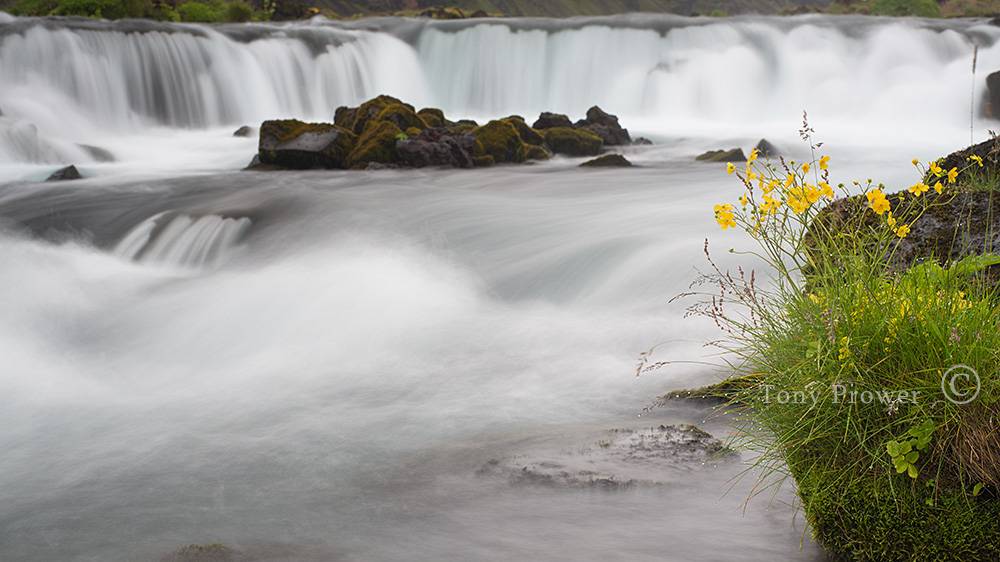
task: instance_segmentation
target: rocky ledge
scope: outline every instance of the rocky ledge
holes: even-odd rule
[[[391,96],[381,95],[355,107],[341,107],[336,110],[333,123],[309,123],[291,119],[265,121],[260,127],[258,153],[249,169],[365,169],[439,167],[471,168],[548,159],[554,154],[573,156],[597,156],[608,146],[633,144],[628,131],[619,125],[618,118],[595,106],[588,110],[585,118],[572,123],[566,115],[545,112],[530,126],[522,116],[515,115],[490,121],[482,125],[470,120],[450,121],[440,109],[428,108],[416,110],[413,106]]]

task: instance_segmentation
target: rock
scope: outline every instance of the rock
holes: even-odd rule
[[[396,142],[396,148],[400,163],[406,166],[415,167],[442,166],[446,167],[467,168],[474,167],[473,155],[475,151],[476,139],[472,134],[464,133],[452,134],[443,128],[431,128],[422,132],[417,136]]]
[[[335,111],[334,120],[334,124],[349,130],[353,130],[355,120],[358,109],[345,106],[340,106]]]
[[[554,127],[543,130],[543,135],[546,143],[553,152],[573,156],[595,156],[600,152],[603,142],[601,137],[589,131],[564,127]]]
[[[614,153],[616,154],[606,154],[580,164],[581,167],[628,167],[632,166],[631,162],[626,159],[623,155]]]
[[[384,95],[380,95],[363,103],[357,108],[345,108],[344,110],[338,109],[343,124],[338,123],[337,114],[335,114],[335,123],[346,128],[350,128],[355,134],[360,135],[363,133],[369,121],[376,119],[387,107],[398,105],[412,112],[414,111],[413,107],[392,96]],[[401,130],[406,127],[400,127]]]
[[[526,144],[526,158],[529,160],[546,160],[552,157],[552,153],[543,146],[538,145]]]
[[[294,169],[329,168],[348,168],[348,156],[355,144],[356,138],[351,131],[333,124],[325,123],[307,123],[296,120],[272,120],[263,122],[260,132],[258,151],[260,163]]]
[[[480,156],[485,155],[490,155],[495,163],[522,163],[526,158],[525,144],[519,135],[515,126],[506,120],[494,120],[476,129],[472,133],[478,143],[476,154]]]
[[[395,147],[400,138],[402,131],[394,123],[387,121],[373,122],[357,140],[347,159],[347,166],[352,169],[365,169],[369,163],[395,164],[398,160],[398,154]]]
[[[616,429],[605,432],[597,441],[577,447],[570,447],[518,455],[511,459],[491,459],[476,472],[478,476],[506,478],[512,485],[538,485],[564,488],[620,490],[641,486],[655,486],[667,484],[687,477],[692,469],[734,460],[739,456],[708,433],[692,425],[681,424],[642,429]]]
[[[631,139],[627,130],[621,127],[616,116],[607,113],[597,106],[593,106],[587,111],[586,118],[577,124],[579,127],[587,129],[601,137],[605,145],[622,145],[631,144]]]
[[[524,143],[535,145],[540,145],[544,144],[544,138],[538,131],[533,128],[528,126],[522,117],[515,115],[509,117],[503,120],[514,126]]]
[[[535,129],[545,129],[557,127],[573,128],[573,124],[566,115],[547,112],[542,112],[539,117],[532,126]]]
[[[1000,71],[996,71],[988,75],[986,79],[987,91],[987,95],[989,103],[989,115],[995,119],[1000,119]]]
[[[255,133],[255,128],[245,125],[238,128],[233,134],[234,137],[252,137]]]
[[[632,144],[637,145],[652,145],[653,143],[650,139],[643,137],[638,137],[634,139],[633,140]]]
[[[427,18],[448,20],[453,19],[464,19],[468,17],[462,9],[455,7],[444,7],[437,6],[428,8],[419,13],[419,17]]]
[[[765,139],[761,139],[754,148],[758,153],[759,156],[766,159],[775,158],[780,157],[780,152],[777,147]]]
[[[473,157],[474,167],[489,167],[495,165],[495,161],[492,155],[485,154],[483,155],[478,155]]]
[[[483,10],[479,9],[471,13],[468,17],[471,18],[483,18],[490,17],[488,13]]]
[[[706,152],[696,157],[696,161],[717,162],[741,162],[746,161],[746,157],[741,148],[734,148],[727,150],[716,150]]]
[[[82,176],[74,165],[70,165],[56,171],[49,176],[45,181],[64,181],[82,179]]]
[[[97,146],[82,144],[78,144],[78,146],[86,152],[94,160],[98,162],[114,162],[116,157],[108,150]]]
[[[376,117],[374,121],[387,121],[393,123],[402,131],[406,131],[412,128],[419,131],[428,128],[427,123],[413,110],[411,106],[401,103],[387,104]]]
[[[983,160],[984,168],[975,167],[970,170],[996,174],[1000,173],[1000,140],[994,139],[988,140],[952,153],[938,161],[938,165],[946,171],[956,167],[959,171],[959,179],[964,178],[968,171],[962,172],[970,164],[969,157],[973,155],[979,156]],[[924,182],[933,185],[936,179],[930,178],[929,173]]]
[[[446,119],[442,110],[435,108],[422,108],[417,113],[428,127],[442,127],[448,125],[448,121]]]
[[[180,548],[169,555],[161,559],[161,562],[235,562],[243,560],[239,552],[229,547],[222,544],[208,544],[202,545],[192,544]]]

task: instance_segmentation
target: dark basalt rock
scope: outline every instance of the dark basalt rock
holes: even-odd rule
[[[478,144],[477,149],[477,155],[491,155],[495,163],[521,163],[527,158],[525,144],[518,133],[517,128],[507,120],[493,120],[472,132]]]
[[[255,128],[245,125],[238,128],[233,134],[234,137],[252,137],[255,133]]]
[[[1000,71],[989,74],[986,79],[987,91],[987,98],[990,105],[985,112],[988,116],[996,119],[1000,119]]]
[[[86,152],[94,160],[98,162],[114,162],[116,157],[108,150],[97,146],[82,144],[78,144],[78,146]]]
[[[580,164],[581,167],[628,167],[632,166],[631,162],[626,159],[622,154],[607,154]]]
[[[422,108],[417,113],[429,127],[443,127],[448,125],[449,123],[446,119],[442,110],[435,108]]]
[[[258,148],[260,163],[294,169],[329,168],[348,168],[348,156],[355,144],[356,137],[351,131],[333,124],[325,123],[307,123],[296,120],[273,120],[262,123]]]
[[[49,176],[45,181],[65,181],[82,179],[82,176],[74,165],[70,165],[56,171]]]
[[[741,148],[734,148],[727,150],[715,150],[706,152],[696,157],[696,161],[715,162],[741,162],[746,161],[746,156]]]
[[[616,116],[607,113],[597,106],[593,106],[587,112],[585,119],[577,123],[578,127],[584,128],[593,132],[602,138],[604,144],[610,146],[631,144],[631,139],[627,130],[621,127]]]
[[[544,128],[543,135],[546,143],[553,152],[573,156],[596,156],[600,151],[603,144],[601,137],[587,130],[564,127]]]
[[[962,171],[970,164],[969,157],[974,155],[982,158],[984,166],[983,170],[976,167],[971,170],[986,171],[994,173],[1000,173],[1000,139],[990,139],[954,152],[943,158],[938,160],[938,164],[946,171],[956,167],[959,171],[958,179],[962,179],[969,170]],[[938,180],[928,175],[924,182],[932,186]]]
[[[650,139],[643,137],[638,137],[634,139],[633,140],[632,144],[635,145],[652,145],[653,143]]]
[[[661,425],[646,429],[616,429],[608,431],[597,441],[581,447],[564,448],[554,451],[533,452],[508,459],[491,459],[476,472],[478,476],[506,478],[512,485],[537,485],[563,488],[621,490],[642,486],[659,486],[689,475],[691,469],[735,460],[739,455],[710,434],[692,425]]]
[[[542,112],[537,120],[533,123],[532,127],[535,129],[545,129],[557,127],[573,128],[573,124],[566,115],[547,112]]]
[[[468,168],[474,167],[473,155],[475,151],[476,139],[472,134],[452,134],[443,128],[432,128],[421,132],[418,136],[398,141],[396,147],[400,163],[410,167],[418,167],[440,166],[445,167]]]

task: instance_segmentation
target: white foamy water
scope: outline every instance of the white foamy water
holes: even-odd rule
[[[743,466],[687,467],[664,478],[668,485],[617,492],[522,486],[476,474],[485,463],[537,450],[559,452],[592,446],[602,430],[692,421],[725,438],[729,422],[682,405],[643,412],[659,393],[717,380],[706,341],[720,336],[710,323],[683,318],[685,303],[667,304],[698,275],[706,236],[719,263],[751,267],[739,236],[714,226],[711,205],[740,195],[721,167],[692,161],[703,149],[749,145],[766,135],[794,158],[804,154],[795,138],[801,110],[808,108],[840,181],[871,176],[897,186],[911,180],[910,157],[936,157],[968,141],[968,65],[974,40],[980,44],[980,68],[998,66],[994,29],[981,23],[817,18],[712,20],[642,17],[425,23],[406,20],[220,27],[0,20],[0,346],[5,366],[0,372],[0,560],[158,560],[183,544],[223,542],[258,560],[360,561],[445,560],[820,560],[795,513],[792,487],[743,507],[753,480],[735,479]],[[230,136],[236,126],[280,115],[328,120],[335,106],[387,92],[459,117],[557,110],[578,116],[594,102],[620,116],[633,133],[652,133],[658,145],[623,149],[638,166],[627,170],[580,170],[575,159],[483,170],[275,173],[237,172],[255,151],[255,140]],[[655,359],[679,361],[655,375],[633,376],[638,354],[659,344]],[[78,163],[87,180],[55,184],[37,183],[63,163]],[[106,148],[117,161],[101,162],[80,144]],[[978,137],[992,124],[977,121]]]

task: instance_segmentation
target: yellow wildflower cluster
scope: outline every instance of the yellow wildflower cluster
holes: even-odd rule
[[[733,205],[729,204],[719,204],[714,206],[715,215],[715,219],[723,230],[737,226],[733,211]]]

